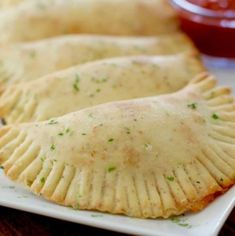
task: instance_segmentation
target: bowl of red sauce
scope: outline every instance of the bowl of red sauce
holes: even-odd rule
[[[179,14],[180,22],[182,30],[188,34],[192,39],[200,51],[205,54],[215,57],[223,58],[227,58],[233,60],[235,59],[235,0],[171,0],[173,5]]]

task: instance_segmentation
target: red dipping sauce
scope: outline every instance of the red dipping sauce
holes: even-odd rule
[[[222,57],[234,59],[235,57],[235,0],[172,0],[173,4],[177,10],[179,14],[181,22],[181,26],[182,30],[186,32],[193,40],[198,48],[205,54],[217,57]]]

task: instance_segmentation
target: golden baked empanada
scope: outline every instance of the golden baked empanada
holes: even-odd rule
[[[0,43],[4,43],[30,41],[64,34],[79,33],[101,34],[118,35],[154,35],[173,32],[177,30],[178,23],[176,19],[176,14],[169,5],[168,1],[164,0],[79,0],[37,0],[33,1],[25,1],[11,8],[7,8],[0,12]]]
[[[0,117],[4,117],[8,124],[14,123],[45,120],[53,117],[58,116],[90,106],[99,104],[110,101],[127,99],[147,96],[151,96],[164,93],[173,92],[180,89],[187,84],[190,79],[204,70],[203,66],[198,58],[191,54],[181,54],[170,56],[151,56],[153,57],[144,56],[117,58],[108,59],[85,64],[62,71],[51,74],[37,80],[8,86],[0,97]]]
[[[215,79],[204,75],[194,80],[182,90],[173,94],[104,104],[68,114],[62,117],[39,123],[30,123],[8,126],[0,128],[0,162],[6,174],[10,179],[22,183],[34,193],[54,202],[75,208],[94,210],[145,218],[167,217],[180,214],[190,210],[195,211],[202,209],[219,194],[223,193],[235,183],[235,105],[229,88],[215,87]]]
[[[160,55],[171,54],[188,51],[196,51],[191,42],[184,34],[178,33],[177,34],[154,37],[119,37],[105,36],[77,35],[65,36],[29,43],[0,47],[0,84],[18,83],[27,80],[32,80],[47,74],[75,65],[99,59],[113,57],[131,55],[138,55],[142,54],[149,55]]]

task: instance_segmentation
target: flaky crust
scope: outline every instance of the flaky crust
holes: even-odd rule
[[[230,94],[230,89],[215,86],[215,81],[211,76],[201,75],[182,90],[173,94],[105,104],[75,112],[59,118],[39,123],[34,123],[9,126],[0,129],[0,162],[3,166],[5,173],[9,178],[26,186],[33,192],[53,202],[78,209],[94,210],[145,218],[168,217],[172,215],[177,215],[190,210],[198,210],[204,207],[216,196],[225,191],[234,184],[235,178],[235,114],[234,101]]]
[[[33,80],[50,73],[87,62],[106,58],[122,56],[143,55],[164,55],[180,53],[191,51],[197,54],[196,50],[190,40],[183,33],[175,33],[175,34],[153,37],[125,37],[90,35],[74,35],[64,36],[27,43],[23,43],[15,45],[5,46],[0,47],[0,82],[1,86],[8,84],[14,84],[25,81]]]
[[[38,0],[36,1],[24,1],[14,7],[6,9],[0,13],[0,43],[7,43],[29,41],[50,37],[63,34],[80,33],[119,35],[153,35],[169,33],[177,30],[178,23],[176,19],[175,13],[166,0],[111,0],[49,0]]]
[[[168,56],[138,56],[108,59],[94,62],[75,67],[49,75],[34,81],[22,83],[7,86],[0,97],[0,116],[5,118],[6,122],[9,124],[44,120],[61,115],[87,107],[111,101],[121,100],[155,95],[172,92],[180,89],[184,86],[196,75],[205,70],[197,56],[190,53]]]

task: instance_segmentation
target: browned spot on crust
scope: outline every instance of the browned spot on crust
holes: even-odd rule
[[[126,158],[124,164],[128,166],[132,166],[132,167],[137,165],[138,164],[140,155],[134,148],[126,146],[126,147],[123,148],[123,154],[124,154]]]

